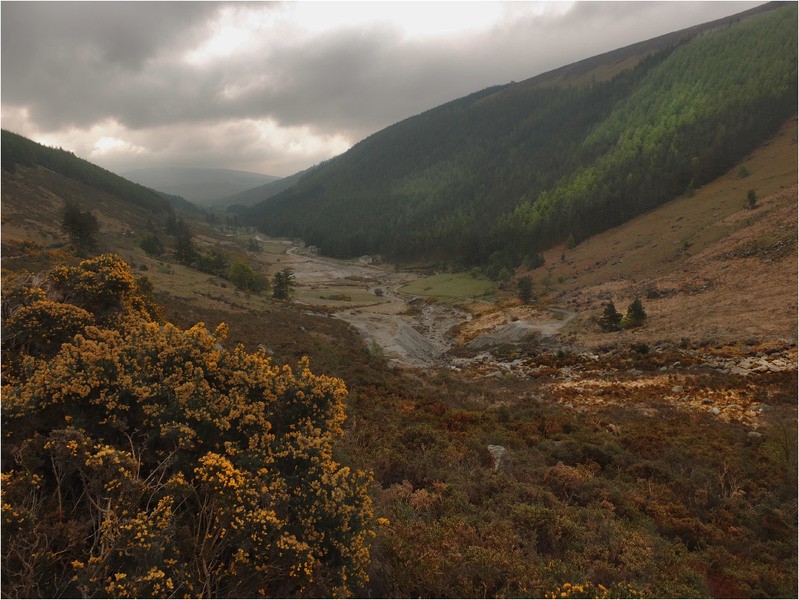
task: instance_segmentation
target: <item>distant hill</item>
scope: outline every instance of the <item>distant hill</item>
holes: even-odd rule
[[[18,166],[28,167],[41,166],[63,176],[114,196],[126,202],[154,212],[169,211],[169,203],[168,199],[143,186],[128,180],[76,156],[71,152],[44,146],[15,133],[2,130],[2,173],[14,173]]]
[[[222,207],[235,205],[249,207],[274,196],[283,191],[297,184],[302,177],[312,172],[316,168],[313,167],[287,177],[280,179],[225,197],[213,200],[210,204],[214,206]]]
[[[212,204],[213,200],[242,192],[258,186],[279,180],[279,177],[244,171],[210,168],[176,167],[158,167],[126,171],[123,175],[133,181],[157,190],[180,196],[192,202],[205,205]]]
[[[489,88],[441,106],[380,131],[320,167],[291,188],[249,209],[247,218],[268,234],[300,237],[329,255],[343,257],[377,252],[394,261],[439,260],[467,266],[475,264],[514,267],[547,248],[570,239],[576,243],[713,180],[769,136],[797,110],[797,5],[772,3],[741,14],[621,49],[518,83]]]

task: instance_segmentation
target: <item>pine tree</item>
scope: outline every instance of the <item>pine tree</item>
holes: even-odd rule
[[[622,315],[617,310],[613,302],[609,301],[605,306],[602,317],[599,320],[600,327],[607,332],[619,330],[622,319]]]
[[[529,276],[525,276],[519,279],[517,286],[518,295],[523,304],[528,304],[531,302],[533,294],[532,285],[532,278]]]
[[[280,300],[288,300],[295,280],[293,271],[288,268],[284,268],[284,269],[275,274],[272,283],[273,298]]]
[[[627,312],[622,320],[620,324],[623,329],[628,329],[642,326],[647,317],[647,315],[643,307],[640,297],[634,300],[629,306]]]
[[[96,236],[99,231],[99,223],[96,216],[92,212],[82,210],[74,203],[69,202],[65,204],[62,216],[61,224],[62,228],[69,236],[72,243],[79,252],[94,250],[97,246],[97,241]]]
[[[181,264],[190,265],[197,259],[198,255],[193,243],[191,232],[187,224],[182,219],[178,219],[176,226],[176,234],[175,232],[176,243],[175,252],[176,258]]]
[[[749,209],[754,209],[757,205],[757,195],[755,189],[750,189],[747,194],[747,205]]]

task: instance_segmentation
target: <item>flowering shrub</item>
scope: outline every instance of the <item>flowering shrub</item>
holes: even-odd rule
[[[365,582],[373,520],[367,474],[353,471],[333,460],[333,443],[341,434],[347,390],[340,379],[314,375],[306,358],[295,368],[273,366],[266,354],[224,349],[225,326],[210,334],[201,323],[188,330],[149,321],[128,268],[121,260],[108,256],[55,271],[54,282],[64,301],[37,300],[13,314],[20,332],[52,340],[47,356],[17,345],[14,352],[20,357],[3,386],[4,467],[2,493],[2,583],[11,596],[207,597],[214,596],[250,597],[303,595],[342,596],[353,594]]]
[[[22,306],[7,320],[4,335],[6,343],[25,348],[26,353],[38,355],[47,355],[55,353],[60,348],[62,344],[69,341],[78,333],[93,322],[92,316],[86,311],[74,305],[55,302],[47,300],[38,300],[29,306]]]
[[[567,582],[554,591],[547,593],[544,597],[553,599],[566,598],[638,598],[642,597],[638,591],[634,589],[632,585],[625,583],[616,583],[607,588],[601,584],[596,584],[590,581],[584,581],[586,582],[574,584]]]

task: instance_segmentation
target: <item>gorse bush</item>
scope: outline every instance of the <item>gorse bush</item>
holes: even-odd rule
[[[2,585],[9,596],[207,597],[320,596],[355,594],[365,581],[374,516],[366,489],[371,477],[333,461],[333,443],[341,434],[347,390],[342,380],[313,374],[305,358],[295,368],[274,366],[266,354],[224,349],[225,325],[210,334],[201,323],[187,330],[152,321],[127,265],[115,256],[102,256],[74,267],[55,269],[46,288],[8,291],[16,298],[30,298],[29,304],[18,302],[8,324],[17,336],[4,354],[2,530]],[[41,347],[30,343],[35,330],[50,342]]]

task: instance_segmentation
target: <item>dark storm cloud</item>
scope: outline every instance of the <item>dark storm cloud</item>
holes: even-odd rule
[[[224,26],[224,17],[232,14],[246,24],[263,11],[283,15],[285,7],[254,3],[156,2],[44,3],[2,3],[2,97],[4,118],[17,117],[39,133],[89,129],[104,122],[115,122],[143,152],[129,158],[132,167],[148,153],[162,162],[238,165],[251,164],[254,155],[271,162],[283,147],[304,147],[297,131],[266,149],[264,134],[252,131],[252,121],[273,123],[280,127],[302,127],[318,139],[339,135],[353,142],[396,121],[487,86],[525,78],[621,46],[746,9],[758,3],[709,3],[589,2],[533,15],[524,3],[507,5],[505,18],[486,30],[458,36],[410,36],[391,22],[348,24],[324,32],[310,33],[299,23],[267,26],[234,51],[192,58],[192,54]],[[326,158],[307,151],[306,161]],[[445,9],[459,11],[457,2]]]
[[[151,92],[159,92],[149,100],[155,104],[166,89],[166,73],[160,73],[150,61],[171,49],[190,42],[200,34],[199,28],[216,7],[209,3],[159,2],[7,2],[2,4],[2,63],[3,103],[28,105],[34,118],[48,129],[68,124],[87,125],[106,117],[114,116],[123,98],[137,95],[137,86],[150,84]]]

